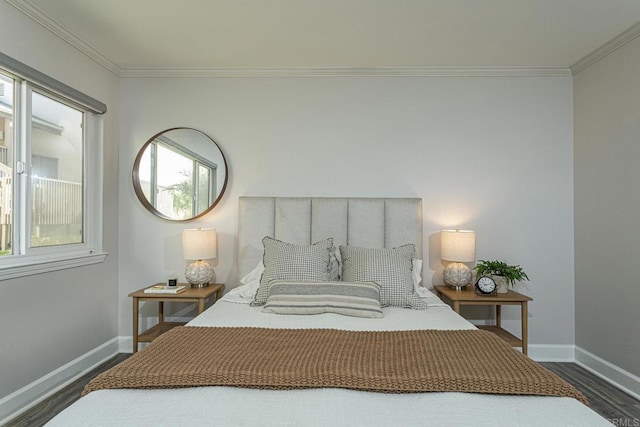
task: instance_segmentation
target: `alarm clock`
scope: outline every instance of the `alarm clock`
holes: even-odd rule
[[[171,275],[167,277],[166,286],[170,288],[174,288],[177,286],[178,280],[177,276],[174,274]]]
[[[489,276],[482,276],[475,282],[475,290],[476,294],[484,296],[489,296],[497,294],[497,285],[493,278]]]

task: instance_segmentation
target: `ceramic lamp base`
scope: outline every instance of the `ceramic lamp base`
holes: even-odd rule
[[[198,288],[207,287],[211,283],[215,283],[216,277],[213,267],[207,262],[202,260],[198,260],[190,264],[185,271],[185,279],[190,283],[192,288]]]
[[[443,275],[443,279],[445,284],[452,288],[459,289],[463,288],[471,283],[471,271],[468,266],[462,263],[456,262],[447,265],[444,270]]]

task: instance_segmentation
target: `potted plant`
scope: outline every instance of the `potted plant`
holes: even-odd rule
[[[477,265],[474,268],[478,276],[489,275],[495,280],[498,287],[497,292],[500,293],[506,293],[509,286],[513,286],[516,282],[530,280],[520,265],[509,265],[505,262],[496,260],[494,261],[479,260]]]

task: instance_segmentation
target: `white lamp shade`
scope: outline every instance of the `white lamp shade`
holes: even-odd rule
[[[187,229],[183,230],[182,238],[183,248],[183,255],[186,260],[200,260],[217,258],[217,235],[215,229],[202,229]]]
[[[441,230],[441,259],[446,261],[459,262],[471,262],[475,261],[475,232],[468,230]]]

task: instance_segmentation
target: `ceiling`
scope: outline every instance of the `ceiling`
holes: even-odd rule
[[[150,70],[343,68],[352,69],[459,67],[570,67],[640,21],[640,0],[178,0],[5,0],[117,73],[145,69]]]

